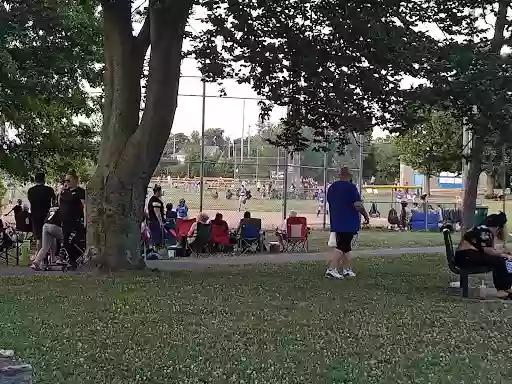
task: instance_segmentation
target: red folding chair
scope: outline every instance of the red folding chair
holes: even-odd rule
[[[187,237],[188,234],[192,225],[196,222],[196,218],[192,218],[194,219],[177,219],[176,222],[176,238],[178,242]]]
[[[308,252],[308,234],[307,219],[304,217],[289,217],[286,222],[286,229],[287,227],[285,246],[285,251],[293,251],[297,252],[301,251]]]
[[[213,245],[222,247],[229,246],[232,244],[230,244],[229,229],[224,226],[223,226],[212,224],[211,229],[211,240]]]

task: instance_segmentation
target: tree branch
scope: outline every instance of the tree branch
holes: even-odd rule
[[[142,55],[142,59],[143,59],[150,45],[150,19],[149,14],[148,14],[145,19],[143,25],[140,30],[136,38],[136,49],[139,54]]]
[[[511,1],[509,0],[500,0],[498,10],[496,15],[496,19],[494,27],[494,35],[492,40],[491,49],[495,54],[499,55],[503,46],[504,42],[504,31],[507,24],[507,14]]]

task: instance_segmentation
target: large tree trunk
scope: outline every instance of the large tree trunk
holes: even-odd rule
[[[487,172],[489,173],[486,173],[486,188],[485,197],[491,199],[489,198],[493,198],[494,194],[495,178],[496,176],[497,175],[491,172]]]
[[[464,195],[463,200],[462,223],[462,233],[473,226],[477,195],[479,178],[481,171],[482,163],[483,139],[475,135],[471,151],[469,167],[466,180],[464,182]]]
[[[424,175],[425,179],[425,189],[424,193],[429,197],[431,196],[431,175],[432,174],[428,173]]]
[[[180,72],[182,42],[186,23],[192,6],[192,0],[150,0],[148,17],[138,36],[134,38],[132,31],[130,1],[114,1],[104,2],[105,85],[104,117],[100,152],[97,169],[87,187],[88,246],[95,252],[97,266],[104,269],[116,270],[140,265],[140,227],[148,185],[169,136],[176,107]],[[140,82],[144,59],[150,43],[151,47],[144,111],[139,124],[141,93]]]

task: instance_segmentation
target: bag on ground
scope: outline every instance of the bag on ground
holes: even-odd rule
[[[330,247],[336,247],[336,234],[335,232],[331,232],[329,237],[327,245]]]

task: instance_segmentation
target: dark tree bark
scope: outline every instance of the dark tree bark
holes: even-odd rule
[[[471,151],[469,167],[465,184],[463,203],[462,222],[462,233],[473,226],[477,195],[479,178],[482,167],[482,158],[481,154],[483,150],[484,144],[483,139],[475,135]]]
[[[94,254],[97,265],[105,270],[118,270],[140,265],[140,229],[148,183],[158,163],[170,132],[176,108],[180,75],[181,53],[185,28],[192,5],[193,0],[150,0],[148,15],[138,36],[133,36],[132,29],[130,2],[121,0],[103,2],[105,62],[106,66],[104,83],[105,87],[104,116],[101,145],[97,169],[87,187],[87,197],[88,245]],[[141,98],[140,84],[145,56],[151,45],[144,111],[139,121]]]
[[[475,134],[471,154],[471,160],[465,185],[465,189],[463,203],[462,222],[462,233],[473,226],[474,213],[476,206],[477,193],[479,177],[482,169],[482,155],[484,147],[484,138]],[[504,42],[504,31],[507,24],[507,14],[511,1],[509,0],[500,0],[498,3],[498,9],[494,26],[494,33],[491,45],[491,54],[500,55]],[[489,126],[490,122],[483,123],[483,120],[479,127],[479,132],[484,132]]]
[[[494,194],[494,189],[496,177],[496,174],[492,172],[490,172],[486,174],[486,188],[485,197],[488,198],[493,198]]]
[[[424,184],[425,190],[422,192],[425,194],[429,197],[431,196],[431,183],[432,171],[430,167],[431,166],[428,166],[425,171],[424,176],[425,180]]]

